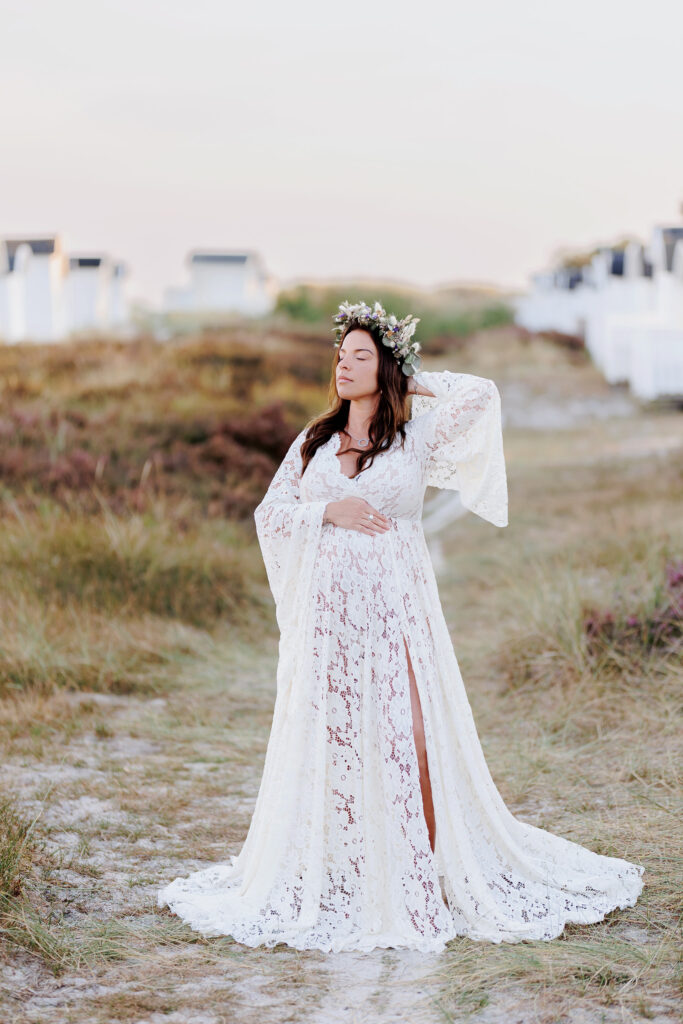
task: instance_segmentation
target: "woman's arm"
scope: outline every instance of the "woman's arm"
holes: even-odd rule
[[[300,449],[306,435],[305,429],[296,437],[271,481],[266,493],[254,512],[254,520],[271,590],[275,600],[277,617],[281,630],[292,623],[298,610],[301,587],[311,580],[313,563],[328,502],[324,500],[303,502],[300,490],[302,463]]]
[[[414,395],[420,395],[428,397],[436,397],[433,393],[422,385],[416,382],[415,377],[418,375],[414,374],[409,378],[408,385],[408,393]]]
[[[470,374],[450,371],[421,371],[411,377],[415,395],[411,417],[422,419],[420,432],[426,466],[426,485],[458,490],[465,507],[498,526],[508,525],[507,484],[502,436],[501,401],[496,384],[490,379]],[[429,411],[420,415],[426,405]],[[424,401],[429,397],[437,403]]]

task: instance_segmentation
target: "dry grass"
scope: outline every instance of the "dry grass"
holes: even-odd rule
[[[27,492],[16,483],[5,491],[0,556],[5,585],[0,603],[0,741],[4,789],[11,797],[0,817],[3,946],[0,975],[7,1020],[38,1022],[243,1021],[497,1021],[553,1022],[572,1012],[584,1021],[674,1020],[681,993],[681,649],[676,629],[654,644],[652,629],[672,599],[666,569],[683,556],[681,422],[674,411],[634,411],[631,415],[540,432],[521,425],[506,428],[511,526],[499,531],[471,516],[455,522],[444,541],[449,569],[438,585],[489,766],[504,798],[516,816],[600,851],[646,864],[645,888],[637,905],[590,926],[569,926],[555,942],[493,946],[458,939],[439,957],[415,957],[405,950],[333,957],[281,947],[250,949],[226,939],[203,939],[154,903],[163,882],[238,851],[246,834],[265,756],[274,696],[278,635],[250,523],[210,514],[201,483],[182,494],[160,488],[144,509],[117,507],[114,492]],[[206,338],[161,351],[150,342],[134,350],[102,345],[50,352],[47,367],[16,351],[12,395],[53,408],[106,408],[157,411],[165,400],[174,417],[197,423],[208,410],[220,421],[218,378],[228,390],[240,372],[253,384],[251,354],[240,368],[236,343]],[[581,395],[607,400],[604,383],[581,356],[498,327],[460,350],[459,368],[496,376],[506,405],[506,386],[561,403]],[[274,359],[259,385],[265,402],[279,389],[292,425],[320,405],[320,379],[303,398],[282,371],[291,341],[273,335],[263,347]],[[134,438],[133,424],[123,417],[121,438]]]

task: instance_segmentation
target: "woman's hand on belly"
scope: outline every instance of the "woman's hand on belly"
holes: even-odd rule
[[[363,498],[352,496],[340,500],[328,503],[322,520],[347,529],[353,529],[369,535],[385,532],[390,529],[391,523],[390,519],[381,513]]]

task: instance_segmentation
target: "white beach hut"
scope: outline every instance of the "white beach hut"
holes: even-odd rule
[[[4,239],[0,241],[0,338],[10,342],[26,340],[50,342],[63,338],[67,328],[65,297],[65,282],[68,271],[68,261],[59,236]]]
[[[110,331],[127,324],[129,312],[125,289],[126,275],[125,265],[114,261],[106,254],[82,255],[69,256],[69,272],[66,283],[68,328],[70,332],[85,331]]]
[[[654,230],[649,248],[652,270],[652,304],[648,311],[633,321],[631,337],[628,382],[633,393],[646,400],[662,397],[683,397],[683,227],[656,226]]]
[[[114,262],[106,255],[67,255],[59,234],[53,236],[0,239],[0,342],[57,342],[69,337],[74,331],[93,330],[109,331],[127,326],[129,319],[129,307],[125,293],[126,271],[124,264]]]
[[[628,383],[635,396],[647,400],[663,397],[683,397],[683,226],[656,226],[648,247],[634,239],[618,246],[602,247],[592,255],[589,265],[578,268],[569,266],[554,268],[532,276],[529,292],[517,300],[515,319],[518,324],[532,331],[554,330],[582,336],[593,360],[610,383]]]
[[[275,291],[272,280],[265,271],[260,256],[254,251],[220,250],[193,250],[188,257],[190,280],[185,287],[166,289],[162,311],[168,313],[222,314],[234,312],[250,316],[264,315],[273,309],[275,301]]]

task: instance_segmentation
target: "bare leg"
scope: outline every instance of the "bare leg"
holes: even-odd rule
[[[410,682],[411,701],[414,736],[420,774],[420,782],[424,813],[429,835],[430,845],[433,853],[435,846],[435,836],[436,828],[428,765],[421,705],[408,648],[404,636],[404,644],[406,652]]]

